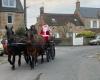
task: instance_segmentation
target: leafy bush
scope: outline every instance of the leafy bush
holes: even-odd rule
[[[90,38],[95,37],[96,33],[91,31],[84,31],[82,32],[78,34],[77,33],[77,37],[81,37]]]
[[[19,27],[15,32],[17,36],[24,36],[25,34],[25,27]]]

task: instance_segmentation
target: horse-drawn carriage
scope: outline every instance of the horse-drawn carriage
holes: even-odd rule
[[[47,62],[51,61],[49,60],[54,60],[55,56],[55,45],[53,39],[53,38],[46,42],[42,36],[37,34],[32,35],[30,34],[30,30],[28,29],[26,29],[26,34],[25,36],[21,38],[22,37],[18,37],[16,38],[14,33],[12,29],[13,28],[8,28],[6,25],[6,31],[8,43],[7,47],[5,47],[5,54],[9,55],[8,56],[8,60],[11,65],[12,65],[12,69],[15,69],[15,58],[17,54],[19,57],[18,64],[20,67],[21,63],[21,55],[23,55],[25,60],[27,64],[29,64],[31,68],[35,68],[34,67],[38,61],[38,57],[41,56],[41,63],[45,62],[44,61],[44,57],[43,57],[45,54]],[[30,37],[33,36],[32,38]]]

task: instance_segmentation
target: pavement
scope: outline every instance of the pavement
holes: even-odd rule
[[[8,62],[7,59],[7,55],[3,55],[5,56],[0,56],[0,65],[3,64],[7,63]]]
[[[78,74],[79,78],[78,80],[100,80],[100,60],[99,62],[95,55],[93,57],[89,57],[83,61],[81,62],[79,70],[79,76]]]
[[[17,65],[16,63],[16,70],[14,71],[12,71],[10,67],[11,67],[9,63],[8,62],[6,63],[0,64],[0,80],[100,80],[100,46],[82,46],[78,47],[78,46],[76,47],[56,47],[56,57],[54,61],[50,61],[49,63],[46,62],[42,64],[38,64],[35,68],[34,70],[31,70],[29,66],[25,62],[23,58],[22,61],[22,65],[23,66],[19,67]],[[0,57],[1,60],[5,61],[7,60],[7,56],[4,56],[4,58],[2,57]]]

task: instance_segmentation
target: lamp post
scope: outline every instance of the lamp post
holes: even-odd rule
[[[26,28],[27,26],[27,11],[26,4],[26,0],[24,0],[24,22]]]

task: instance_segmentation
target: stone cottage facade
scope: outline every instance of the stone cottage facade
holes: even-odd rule
[[[76,8],[74,14],[78,15],[81,19],[84,24],[84,27],[85,29],[93,31],[97,33],[100,33],[100,8],[96,8],[86,7],[81,7],[80,5],[80,1],[78,0],[76,3]]]
[[[21,3],[20,0],[0,0],[0,31],[2,34],[5,30],[5,25],[9,26],[9,27],[13,25],[14,29],[14,30],[23,25],[24,25],[24,11]]]
[[[45,24],[48,24],[52,30],[52,31],[55,36],[55,38],[66,38],[70,37],[70,33],[74,32],[72,31],[79,32],[83,30],[84,29],[82,29],[84,25],[81,20],[80,17],[76,16],[78,15],[72,14],[66,14],[52,13],[45,13],[44,11],[44,7],[41,7],[40,10],[40,16],[38,16],[37,21],[37,25],[38,31],[40,31],[42,26]]]

